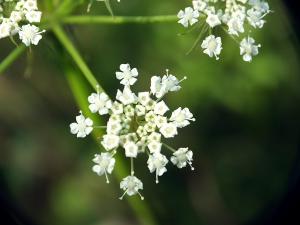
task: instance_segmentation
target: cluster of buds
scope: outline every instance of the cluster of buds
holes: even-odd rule
[[[37,45],[42,38],[42,33],[46,31],[40,29],[36,26],[32,24],[40,23],[42,14],[42,12],[38,10],[37,0],[0,0],[0,39],[7,37],[11,38],[18,33],[20,39],[27,47],[32,44]]]
[[[245,33],[250,33],[252,29],[262,29],[265,23],[264,17],[271,12],[270,11],[268,3],[263,0],[193,0],[193,7],[188,7],[178,13],[179,23],[185,27],[194,26],[198,26],[202,28],[198,40],[201,40],[201,36],[206,33],[210,33],[203,41],[201,45],[203,52],[211,57],[218,59],[222,49],[222,42],[220,37],[216,37],[213,33],[214,30],[219,27],[223,28],[239,45],[240,49],[240,55],[242,55],[244,61],[248,62],[252,61],[252,57],[257,55],[260,44],[256,44],[254,39]]]
[[[129,196],[137,194],[143,199],[140,192],[143,188],[143,183],[135,176],[134,165],[134,160],[141,154],[148,154],[147,164],[150,172],[155,174],[157,184],[159,182],[158,177],[163,175],[167,171],[166,166],[169,161],[166,155],[162,154],[163,149],[170,151],[170,161],[179,168],[189,166],[193,170],[192,164],[193,154],[187,147],[176,149],[163,142],[163,138],[169,139],[175,137],[178,133],[178,129],[185,127],[195,120],[189,109],[180,107],[172,112],[169,117],[165,115],[170,109],[162,99],[167,93],[177,91],[181,89],[180,83],[187,78],[185,76],[181,81],[167,72],[163,77],[155,76],[151,78],[150,92],[139,92],[137,95],[131,91],[130,86],[137,82],[138,72],[136,68],[131,68],[129,64],[120,64],[120,71],[116,72],[116,77],[124,87],[123,91],[118,90],[116,96],[116,100],[112,101],[104,92],[100,92],[98,87],[97,93],[92,93],[88,98],[90,112],[102,115],[108,114],[109,118],[106,126],[94,126],[92,120],[83,116],[81,112],[76,118],[76,122],[70,125],[70,131],[78,137],[83,138],[92,132],[92,130],[97,128],[107,130],[101,139],[101,144],[106,151],[95,155],[93,161],[96,165],[93,166],[92,170],[99,175],[105,175],[107,183],[109,183],[108,174],[111,174],[114,168],[115,162],[114,156],[118,151],[122,151],[126,157],[130,159],[131,165],[131,169],[130,174],[121,181],[120,188],[125,191],[120,200],[127,194]]]

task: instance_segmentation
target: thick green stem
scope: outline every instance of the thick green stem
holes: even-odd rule
[[[3,73],[17,58],[24,52],[26,48],[25,45],[21,45],[17,47],[11,52],[10,53],[5,59],[1,61],[0,66],[0,75],[3,74]]]
[[[178,19],[176,15],[165,15],[161,16],[114,16],[116,17],[108,16],[71,16],[63,18],[62,19],[62,23],[69,24],[79,24],[77,25],[84,24],[126,24],[130,23],[135,24],[158,23],[172,23],[177,21]]]
[[[52,29],[57,38],[63,46],[67,52],[68,52],[81,71],[82,73],[91,85],[95,90],[97,89],[97,85],[99,85],[100,92],[101,91],[103,91],[103,89],[98,83],[95,77],[92,73],[88,66],[87,66],[85,62],[78,51],[75,47],[72,42],[66,34],[64,30],[58,25],[54,25]]]
[[[88,108],[87,100],[88,92],[84,81],[78,72],[71,67],[65,64],[64,72],[66,75],[69,85],[77,103],[79,107],[85,115],[91,116],[95,124],[101,124],[101,120],[99,116],[95,116],[95,114],[91,114]],[[129,204],[134,212],[136,217],[141,225],[157,225],[156,221],[155,221],[150,209],[145,201],[141,201],[140,199],[135,196],[126,198]],[[123,159],[124,154],[117,154],[116,157],[117,164],[115,168],[113,173],[116,177],[119,182],[125,177],[129,175],[130,169],[124,164]],[[93,133],[93,137],[97,144],[99,144],[99,136],[103,135],[102,130],[98,130]]]

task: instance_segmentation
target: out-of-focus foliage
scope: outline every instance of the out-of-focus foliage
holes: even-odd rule
[[[70,35],[99,81],[110,95],[119,86],[113,74],[121,63],[129,63],[141,69],[137,89],[147,89],[151,75],[163,74],[166,68],[179,77],[188,76],[181,91],[167,98],[175,108],[179,101],[192,109],[197,120],[191,127],[181,130],[181,135],[172,145],[179,147],[191,146],[195,155],[195,171],[178,170],[170,164],[167,172],[157,186],[145,166],[145,157],[135,167],[140,177],[144,177],[144,196],[159,224],[185,225],[204,224],[240,224],[254,220],[266,209],[275,205],[287,190],[287,184],[296,155],[300,124],[299,87],[299,57],[294,35],[287,19],[289,15],[280,1],[269,1],[274,13],[269,15],[264,29],[255,35],[257,40],[263,47],[260,54],[250,64],[242,61],[235,42],[226,36],[221,59],[216,61],[204,55],[199,46],[189,56],[185,55],[198,34],[176,35],[185,31],[177,24],[125,25],[92,25],[67,27]],[[36,222],[46,225],[84,224],[135,224],[136,220],[126,201],[118,200],[120,192],[117,181],[108,186],[102,178],[91,172],[93,154],[101,150],[91,139],[77,140],[69,132],[68,125],[78,111],[61,68],[61,63],[66,57],[49,31],[37,48],[33,48],[30,57],[25,55],[0,77],[0,161],[1,185],[20,208]],[[187,3],[183,1],[158,1],[123,0],[118,4],[112,3],[115,15],[155,15],[174,14]],[[0,59],[2,59],[15,47],[7,40],[0,40]],[[95,2],[90,14],[107,14],[104,4]],[[85,14],[85,5],[81,5],[76,14]]]

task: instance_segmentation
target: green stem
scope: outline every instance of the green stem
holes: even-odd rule
[[[12,51],[10,53],[5,59],[1,61],[0,66],[0,75],[3,74],[3,73],[17,58],[24,52],[26,48],[25,45],[21,45],[17,47]]]
[[[176,152],[176,150],[170,146],[164,143],[162,143],[167,149],[173,152]]]
[[[65,64],[64,71],[65,74],[72,92],[78,105],[80,109],[82,109],[83,113],[88,115],[90,114],[87,103],[86,99],[88,95],[88,92],[80,74],[71,67]],[[138,197],[129,197],[125,199],[127,199],[130,206],[135,214],[136,217],[141,225],[157,225],[153,215],[152,214],[150,209],[145,201],[141,201]],[[125,165],[123,161],[120,155],[116,155],[117,166],[115,168],[113,173],[116,177],[119,182],[128,175],[128,169]],[[94,129],[93,134],[94,139],[97,144],[99,143],[98,137],[104,134],[102,130],[95,132]],[[99,116],[91,117],[96,124],[102,124]]]
[[[130,23],[134,24],[159,23],[172,23],[177,21],[178,19],[176,15],[164,15],[160,16],[113,16],[115,17],[109,16],[71,16],[63,18],[62,19],[62,23],[69,24],[75,24],[79,25],[86,24],[126,24]]]
[[[80,54],[64,31],[59,25],[55,25],[52,29],[57,38],[67,51],[73,59],[85,77],[94,89],[97,90],[97,85],[99,85],[99,90],[102,91],[103,91],[103,89],[98,83],[95,77],[83,59]]]

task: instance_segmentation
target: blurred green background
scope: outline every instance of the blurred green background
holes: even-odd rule
[[[72,39],[98,80],[109,94],[113,95],[120,86],[114,74],[121,63],[128,63],[139,69],[140,77],[133,90],[149,90],[151,75],[162,75],[167,67],[177,77],[188,76],[181,91],[166,97],[172,110],[182,105],[189,107],[197,119],[191,126],[182,130],[172,144],[176,147],[189,146],[194,152],[194,173],[188,169],[179,170],[170,165],[157,186],[154,181],[154,175],[148,172],[145,158],[137,159],[136,172],[144,183],[143,195],[157,224],[172,225],[194,225],[243,224],[253,221],[266,210],[275,206],[288,190],[288,183],[297,156],[300,121],[299,60],[297,40],[290,25],[289,14],[281,1],[269,1],[273,12],[266,17],[267,23],[263,29],[252,34],[262,46],[260,53],[251,64],[243,62],[237,44],[226,35],[223,35],[223,50],[219,61],[206,57],[198,46],[189,56],[184,55],[196,39],[197,33],[177,36],[185,30],[176,23],[138,25],[91,25],[66,27]],[[120,201],[119,183],[114,178],[108,186],[103,177],[99,177],[91,171],[93,155],[100,150],[91,138],[79,140],[69,133],[69,125],[79,111],[66,80],[63,68],[66,55],[51,32],[47,32],[40,44],[15,62],[0,78],[0,184],[10,198],[36,223],[46,225],[99,225],[140,224],[126,200]],[[116,15],[160,15],[175,14],[181,9],[189,5],[191,1],[158,1],[122,0],[120,4],[112,3]],[[0,40],[0,60],[4,59],[15,46],[8,40]],[[94,3],[91,14],[108,14],[103,3]],[[87,2],[76,9],[76,14],[85,14]]]

